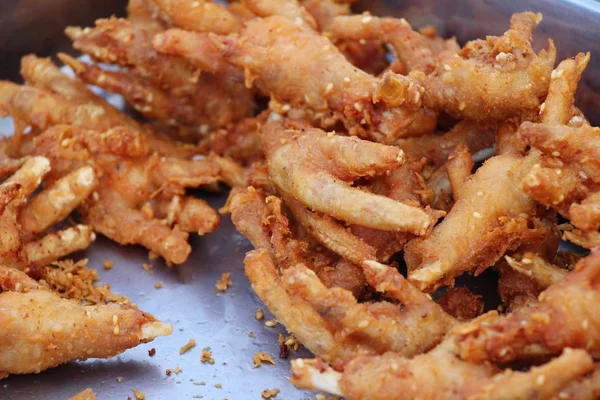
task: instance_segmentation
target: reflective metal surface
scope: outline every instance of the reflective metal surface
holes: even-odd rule
[[[115,292],[129,296],[141,309],[151,312],[160,319],[174,324],[173,335],[138,347],[110,360],[71,363],[33,376],[13,376],[0,382],[0,400],[66,399],[87,387],[92,387],[100,399],[125,399],[133,396],[131,389],[136,388],[147,395],[147,399],[260,399],[262,389],[280,388],[281,392],[276,399],[295,399],[314,398],[314,394],[296,390],[289,382],[289,360],[278,359],[278,333],[286,333],[282,327],[268,328],[263,322],[271,317],[267,312],[264,321],[254,320],[256,308],[264,308],[251,289],[243,272],[242,255],[252,247],[233,227],[228,218],[224,218],[217,233],[192,238],[193,254],[185,265],[169,269],[161,262],[150,262],[144,249],[136,247],[122,247],[100,237],[87,252],[77,256],[90,258],[89,265],[98,269],[103,282],[109,282]],[[600,41],[600,8],[597,3],[589,1],[522,0],[518,2],[498,0],[479,1],[473,0],[405,1],[363,1],[361,7],[367,6],[374,14],[403,16],[416,26],[432,23],[443,32],[457,35],[460,41],[488,34],[499,34],[506,29],[510,13],[525,10],[540,11],[544,13],[539,44],[543,45],[546,34],[555,39],[561,57],[571,56],[580,51],[592,51],[592,61],[585,75],[580,94],[580,103],[591,120],[600,125],[600,113],[594,113],[600,89],[600,59],[595,58]],[[23,0],[19,1],[3,1],[0,7],[0,37],[1,65],[11,65],[10,69],[0,68],[0,79],[13,78],[21,56],[34,50],[48,56],[63,46],[62,36],[55,42],[65,25],[81,23],[120,11],[125,1],[92,0],[78,1]],[[276,360],[278,365],[253,369],[252,357],[259,350],[268,351]],[[232,287],[224,294],[215,295],[215,284],[223,272],[231,272]],[[215,365],[200,363],[201,349],[207,346],[212,348]],[[225,196],[200,194],[218,208],[223,204]],[[196,340],[197,346],[186,354],[179,356],[179,349],[192,338]],[[57,15],[61,25],[51,27],[40,25],[39,21],[51,19]],[[111,260],[115,267],[107,272],[101,267],[104,260]],[[179,367],[183,371],[166,376],[165,370]],[[152,263],[154,267],[150,273],[143,269],[142,263]],[[153,287],[156,281],[164,284],[160,290]],[[154,347],[156,354],[151,358],[147,352]],[[0,131],[7,133],[6,124],[0,124]],[[61,11],[59,4],[72,11]],[[85,15],[77,15],[77,8]],[[248,336],[252,330],[256,338]]]

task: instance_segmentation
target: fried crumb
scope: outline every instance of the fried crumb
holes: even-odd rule
[[[254,364],[253,368],[257,368],[261,366],[263,362],[264,363],[271,363],[269,364],[274,365],[276,364],[272,356],[264,351],[259,351],[254,355],[253,360]]]
[[[159,281],[155,283],[154,286],[155,289],[160,289],[164,286],[163,285],[161,281]]]
[[[68,259],[61,261],[57,261],[37,272],[41,279],[39,279],[40,283],[45,284],[62,297],[79,301],[83,303],[92,305],[97,304],[104,304],[113,302],[120,303],[130,303],[129,298],[111,292],[109,284],[95,286],[94,284],[99,278],[97,271],[87,267],[88,259],[83,259],[76,262],[72,260]]]
[[[191,338],[185,345],[181,347],[179,352],[181,356],[196,346],[196,342],[195,339]]]
[[[281,389],[275,388],[273,389],[265,389],[262,391],[261,392],[261,396],[265,399],[270,399],[275,397],[279,394],[280,390]]]
[[[258,320],[262,320],[264,317],[264,311],[262,309],[258,309],[255,314],[255,319]]]
[[[143,269],[149,273],[151,275],[153,275],[153,270],[152,272],[153,266],[154,265],[147,263],[143,263],[142,265]]]
[[[214,358],[212,356],[212,352],[210,348],[211,347],[206,346],[202,351],[201,356],[201,362],[204,363],[208,363],[212,366],[215,362]]]
[[[136,400],[145,400],[146,396],[146,395],[135,388],[132,388],[133,393]]]
[[[114,265],[112,261],[108,260],[105,260],[103,264],[104,269],[106,270],[110,270],[112,269]]]
[[[252,338],[256,338],[256,336],[254,332],[250,331],[248,335],[248,336]]]
[[[174,369],[168,369],[166,370],[166,374],[167,376],[171,376],[173,374],[177,375],[184,371],[178,366]]]
[[[152,357],[156,354],[156,352],[155,348],[151,348],[148,352],[148,354],[151,358]]]
[[[118,377],[117,376],[116,381],[119,383],[123,382],[124,378],[122,377]]]
[[[236,246],[235,253],[238,254],[242,251],[242,247],[238,246],[237,248]]]
[[[265,325],[268,327],[275,327],[277,325],[277,321],[274,319],[270,320],[269,320],[265,322]]]
[[[226,273],[222,273],[221,278],[217,281],[216,285],[215,285],[218,292],[225,292],[232,284],[230,277],[231,273],[227,272]]]
[[[286,338],[280,333],[278,337],[279,347],[279,358],[286,358],[289,356],[290,350],[299,351],[300,343],[293,333],[290,333]]]
[[[148,259],[151,261],[155,260],[159,258],[159,256],[158,254],[151,251],[149,251],[148,255]]]
[[[220,389],[222,388],[222,384],[218,383],[214,385],[214,387]]]

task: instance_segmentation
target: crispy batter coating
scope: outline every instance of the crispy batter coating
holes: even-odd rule
[[[209,159],[191,161],[175,158],[161,157],[150,152],[142,134],[122,128],[116,128],[103,132],[91,131],[71,126],[57,126],[49,129],[35,139],[35,152],[50,157],[54,170],[68,172],[82,165],[89,165],[99,172],[99,185],[95,195],[78,209],[85,220],[97,231],[122,244],[141,244],[173,263],[180,264],[186,260],[191,250],[187,241],[189,232],[203,233],[214,231],[218,225],[218,215],[205,202],[184,196],[186,188],[209,184],[219,180],[219,166]],[[160,219],[146,216],[140,208],[151,199],[157,200]]]
[[[411,125],[420,112],[421,88],[404,77],[388,72],[383,78],[378,79],[354,67],[330,41],[305,25],[298,26],[290,19],[278,15],[265,18],[252,20],[247,22],[240,38],[211,35],[213,42],[217,45],[228,62],[244,69],[248,85],[257,79],[263,88],[280,103],[311,110],[323,125],[327,126],[339,121],[343,122],[347,130],[352,134],[370,138],[380,142],[391,143],[398,137],[409,134]]]
[[[90,358],[106,358],[111,357],[139,344],[149,342],[158,336],[169,335],[173,326],[158,321],[151,315],[143,312],[131,305],[112,305],[83,306],[72,300],[62,299],[21,272],[0,266],[0,318],[3,328],[0,343],[0,375],[38,373],[44,370],[72,360],[84,360]]]
[[[531,46],[533,31],[541,20],[541,14],[526,12],[512,15],[510,28],[502,37],[489,36],[484,40],[476,40],[468,43],[457,53],[450,51],[442,51],[436,59],[434,72],[430,74],[419,71],[412,71],[409,76],[426,89],[423,95],[423,105],[437,111],[443,111],[457,118],[467,118],[477,120],[500,120],[537,111],[542,99],[546,96],[555,59],[556,49],[550,39],[548,49],[535,53]]]
[[[559,353],[566,347],[587,349],[592,355],[597,355],[600,348],[600,324],[595,309],[600,293],[596,287],[596,281],[600,271],[600,252],[594,250],[590,255],[578,263],[577,267],[563,279],[552,285],[539,296],[540,303],[494,320],[487,324],[475,326],[465,332],[460,341],[461,356],[465,359],[478,361],[486,359],[498,362],[505,362],[526,357],[528,348],[535,345],[553,353]]]
[[[428,231],[434,222],[435,216],[420,208],[404,204],[379,195],[373,194],[352,187],[348,184],[361,177],[370,177],[398,167],[404,162],[403,152],[395,147],[372,143],[349,137],[330,135],[318,129],[299,126],[291,122],[271,121],[264,126],[262,132],[263,146],[268,162],[271,177],[281,193],[297,200],[312,209],[344,221],[366,227],[389,231],[399,231],[422,235]],[[293,164],[289,164],[290,156],[296,160]]]
[[[443,284],[451,284],[455,277],[466,271],[480,272],[492,265],[509,249],[513,249],[538,236],[545,234],[545,230],[537,226],[529,227],[536,215],[536,203],[520,190],[518,183],[537,160],[533,154],[525,159],[507,154],[494,157],[485,162],[461,187],[461,195],[443,221],[433,229],[430,235],[412,240],[405,246],[405,258],[409,271],[409,280],[424,290],[432,290]]]

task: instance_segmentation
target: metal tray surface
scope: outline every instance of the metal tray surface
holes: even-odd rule
[[[281,325],[271,328],[265,326],[264,321],[272,317],[252,290],[243,271],[243,255],[253,247],[236,231],[228,217],[223,217],[218,231],[202,237],[192,236],[193,254],[183,266],[167,268],[162,261],[149,261],[146,249],[131,246],[123,247],[101,237],[85,252],[78,254],[73,258],[89,258],[89,265],[98,269],[102,282],[109,282],[116,293],[127,295],[144,310],[153,313],[157,318],[174,324],[173,334],[130,350],[112,359],[70,363],[36,375],[12,376],[0,382],[0,400],[66,399],[90,386],[101,400],[133,398],[132,387],[144,392],[148,399],[260,399],[262,389],[281,389],[277,399],[301,399],[314,398],[314,393],[297,390],[289,382],[289,359],[310,355],[304,349],[284,360],[278,357],[278,334],[286,331]],[[506,30],[509,16],[514,12],[532,10],[544,13],[544,22],[540,28],[539,43],[543,45],[547,36],[554,38],[561,58],[574,55],[580,51],[592,51],[593,56],[600,42],[600,4],[589,0],[522,0],[518,2],[498,0],[420,0],[390,1],[361,1],[359,6],[376,14],[403,16],[416,27],[432,23],[443,33],[456,35],[461,42],[487,34],[499,34]],[[0,22],[19,16],[21,23],[14,23],[10,34],[17,42],[0,48],[2,55],[0,65],[18,65],[20,57],[32,51],[47,57],[65,45],[59,33],[65,25],[122,12],[125,2],[89,0],[55,2],[57,11],[48,11],[46,17],[56,12],[62,16],[62,26],[46,27],[33,43],[18,42],[19,35],[31,29],[32,21],[44,20],[42,14],[27,18],[27,14],[48,0],[8,0],[0,5]],[[600,114],[596,112],[600,97],[600,59],[592,57],[592,61],[584,76],[579,102],[590,119],[600,125]],[[261,349],[270,353],[278,363],[274,366],[266,365],[253,370],[252,356]],[[224,294],[215,294],[215,284],[223,272],[231,272],[232,287]],[[215,361],[214,365],[200,363],[201,350],[207,346],[211,347]],[[215,207],[222,206],[227,195],[202,194]],[[178,350],[192,338],[196,340],[197,346],[182,356]],[[0,79],[15,79],[13,69],[0,69]],[[258,307],[266,310],[265,320],[259,322],[253,317]],[[102,263],[109,259],[115,264],[111,271],[103,270]],[[0,38],[8,38],[5,24],[0,23]],[[0,121],[0,133],[8,133],[6,121]],[[143,263],[151,263],[154,267],[149,273],[142,268]],[[166,375],[166,369],[182,369],[179,374]],[[153,287],[156,281],[164,284],[160,290]],[[151,358],[147,352],[154,347],[156,354]],[[73,9],[85,10],[83,17]]]

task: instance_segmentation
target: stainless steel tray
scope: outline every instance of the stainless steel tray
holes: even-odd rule
[[[255,310],[264,306],[251,289],[243,272],[242,255],[252,247],[233,227],[228,218],[223,218],[219,230],[205,237],[192,237],[193,254],[183,266],[168,269],[161,261],[149,262],[144,248],[119,246],[100,237],[88,251],[76,256],[90,258],[90,265],[98,269],[102,281],[110,283],[115,292],[127,295],[143,309],[152,313],[160,319],[174,324],[173,335],[138,347],[110,360],[95,360],[64,365],[37,375],[12,376],[0,382],[0,399],[12,400],[47,399],[65,399],[88,387],[92,387],[100,399],[125,399],[133,396],[131,389],[136,388],[147,395],[147,399],[230,399],[260,399],[262,389],[280,388],[278,399],[295,399],[314,398],[314,394],[297,390],[289,382],[289,360],[278,358],[278,333],[286,333],[282,326],[266,327],[263,322],[271,317],[267,312],[264,321],[254,320]],[[522,0],[518,2],[498,0],[474,0],[406,1],[363,1],[359,6],[376,14],[402,16],[417,26],[431,23],[447,34],[454,34],[462,41],[488,34],[498,34],[504,31],[512,12],[531,10],[544,12],[544,19],[537,37],[541,45],[548,35],[555,39],[561,57],[573,56],[580,51],[592,51],[592,61],[584,77],[579,103],[594,124],[600,124],[600,113],[596,112],[600,89],[600,60],[594,57],[600,38],[600,4],[590,1]],[[20,57],[35,50],[39,55],[50,55],[65,45],[60,33],[66,24],[91,23],[94,18],[121,12],[125,2],[110,0],[53,1],[51,11],[47,0],[7,0],[0,3],[0,79],[15,79]],[[252,356],[261,349],[275,356],[278,365],[253,369]],[[215,295],[215,284],[223,272],[231,272],[232,287],[224,294]],[[211,346],[215,365],[203,364],[199,360],[202,347]],[[200,195],[217,208],[223,204],[226,195]],[[179,349],[192,337],[198,345],[186,354],[179,356]],[[106,272],[101,266],[106,259],[114,262],[114,268]],[[181,367],[182,373],[167,376],[165,370]],[[59,14],[60,24],[42,25]],[[154,266],[151,274],[144,270],[142,264],[151,262]],[[147,351],[156,348],[156,354],[151,358]],[[164,286],[155,290],[154,284],[160,281]],[[248,336],[252,330],[256,338]],[[1,124],[0,131],[7,133]]]

